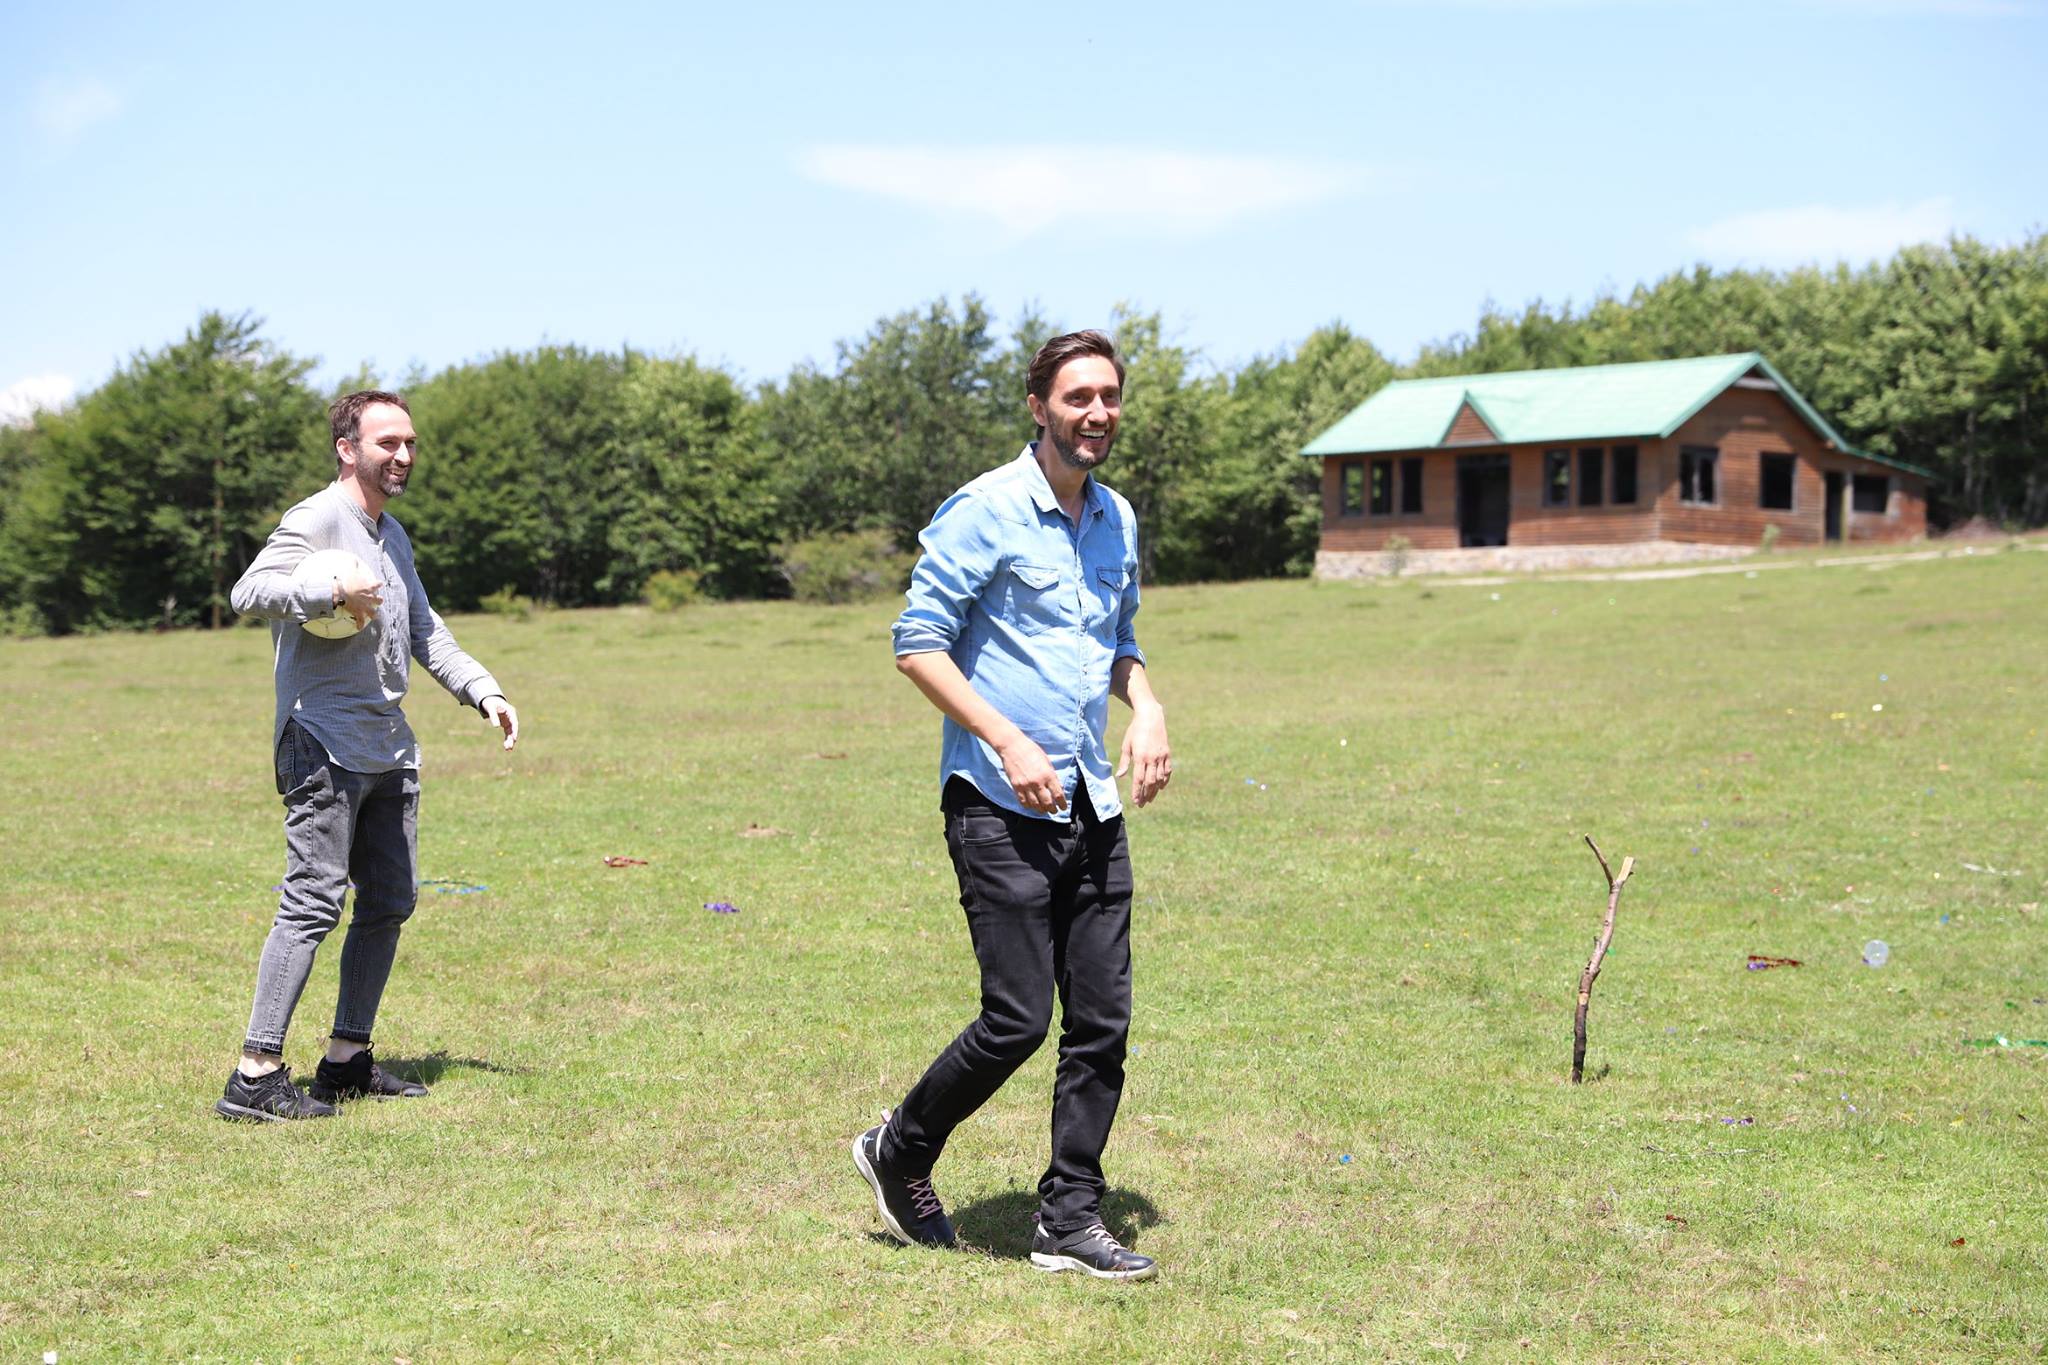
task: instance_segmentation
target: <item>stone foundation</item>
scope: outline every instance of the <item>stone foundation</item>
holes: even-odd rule
[[[1337,580],[1436,574],[1486,574],[1506,572],[1541,572],[1628,568],[1653,565],[1723,561],[1755,554],[1755,547],[1661,541],[1611,545],[1512,546],[1395,552],[1377,551],[1318,551],[1313,575],[1319,579]]]

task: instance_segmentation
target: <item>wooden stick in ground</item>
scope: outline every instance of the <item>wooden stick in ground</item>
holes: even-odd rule
[[[1610,869],[1606,859],[1590,835],[1584,838],[1597,859],[1608,882],[1609,895],[1601,933],[1580,980],[1577,1003],[1571,1077],[1573,1084],[1582,1082],[1584,1058],[1587,1046],[1587,1022],[1591,992],[1614,933],[1616,911],[1622,887],[1632,874],[1634,858],[1625,856],[1618,878]]]

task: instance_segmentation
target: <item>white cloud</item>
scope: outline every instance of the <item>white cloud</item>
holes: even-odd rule
[[[40,83],[33,100],[31,114],[34,125],[47,144],[62,149],[73,145],[95,126],[112,120],[122,112],[124,103],[119,93],[101,79],[88,77],[72,79],[47,79]]]
[[[1025,146],[944,149],[912,146],[830,145],[811,148],[799,160],[799,170],[811,180],[959,216],[990,221],[1015,240],[1067,223],[1120,231],[1200,236],[1244,217],[1303,207],[1356,191],[1367,177],[1359,167],[1286,158],[1190,154],[1138,148],[1091,148],[1080,161],[1072,148]]]
[[[0,390],[0,426],[26,425],[38,409],[57,409],[69,400],[75,391],[75,384],[68,376],[49,374],[24,378]]]
[[[1462,9],[1506,13],[1542,14],[1562,11],[1617,10],[1667,14],[1673,11],[1726,14],[1727,0],[1363,0],[1369,7],[1392,8]],[[2048,13],[2048,0],[1793,0],[1793,7],[1854,15],[1881,16],[2025,17]],[[1772,0],[1767,4],[1751,4],[1753,10],[1776,10],[1786,8],[1782,0]]]
[[[1687,233],[1686,244],[1715,262],[1780,267],[1841,261],[1857,265],[1888,257],[1903,246],[1946,239],[1955,227],[1952,199],[1936,197],[1909,204],[1891,203],[1854,208],[1820,205],[1756,212],[1729,217]]]
[[[1965,17],[2018,17],[2042,14],[2045,10],[2041,0],[1808,0],[1819,8],[1866,14],[1927,15]]]

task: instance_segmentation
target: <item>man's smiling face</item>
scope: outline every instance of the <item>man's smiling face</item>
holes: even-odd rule
[[[1043,428],[1060,460],[1069,467],[1085,471],[1097,468],[1108,458],[1120,420],[1121,386],[1114,363],[1102,356],[1084,355],[1067,362],[1057,371],[1044,401],[1032,395],[1029,401],[1034,421]]]
[[[395,498],[404,492],[417,452],[417,440],[411,420],[405,410],[387,403],[374,403],[361,412],[358,438],[350,443],[354,460],[354,476],[366,491],[373,491],[382,498]]]

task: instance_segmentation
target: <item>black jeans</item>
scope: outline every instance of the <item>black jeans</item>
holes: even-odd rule
[[[884,1164],[904,1175],[928,1174],[954,1128],[978,1109],[1039,1046],[1049,1029],[1055,989],[1062,1007],[1049,1162],[1040,1184],[1042,1225],[1066,1232],[1096,1221],[1104,1185],[1100,1161],[1121,1098],[1131,1002],[1130,911],[1133,886],[1123,819],[1099,820],[1079,784],[1069,821],[1045,821],[992,806],[972,785],[956,777],[944,793],[946,834],[981,975],[981,1014],[946,1048],[895,1110],[880,1143]]]

